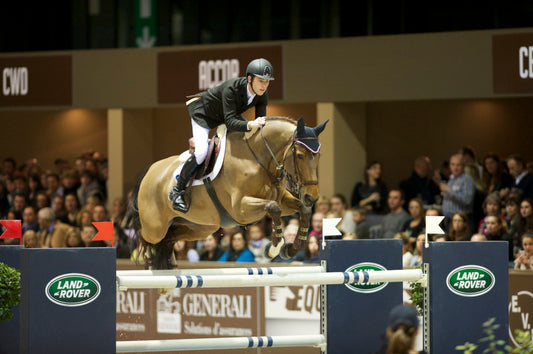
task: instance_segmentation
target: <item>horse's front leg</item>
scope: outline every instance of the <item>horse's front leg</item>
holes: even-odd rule
[[[242,198],[243,207],[247,212],[254,213],[261,213],[265,211],[272,217],[273,231],[271,237],[272,245],[269,250],[267,256],[273,258],[279,254],[279,250],[283,243],[283,234],[281,224],[281,215],[282,211],[278,203],[275,201],[252,197],[247,196]]]
[[[309,232],[309,228],[311,216],[312,211],[310,207],[306,207],[302,205],[300,209],[299,227],[297,236],[294,241],[294,245],[295,249],[304,249],[307,243]]]

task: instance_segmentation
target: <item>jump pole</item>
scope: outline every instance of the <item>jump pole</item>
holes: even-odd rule
[[[282,267],[260,267],[238,268],[210,268],[188,269],[158,270],[121,270],[116,272],[116,276],[164,276],[209,275],[257,275],[280,274],[285,274],[318,273],[325,272],[325,269],[320,266],[290,267],[284,266]]]
[[[290,336],[272,336],[250,337],[238,337],[216,338],[164,340],[117,341],[116,348],[116,353],[172,351],[185,351],[223,349],[271,348],[276,347],[292,347],[307,346],[324,348],[326,344],[325,336],[321,335],[294,335]]]
[[[290,286],[313,285],[354,284],[376,283],[385,282],[420,281],[423,277],[422,270],[417,269],[403,270],[370,271],[350,272],[312,273],[290,274],[252,275],[245,276],[239,275],[217,275],[195,276],[191,275],[185,276],[117,276],[117,286],[118,290],[133,289],[186,288],[220,288],[229,286],[234,287]]]

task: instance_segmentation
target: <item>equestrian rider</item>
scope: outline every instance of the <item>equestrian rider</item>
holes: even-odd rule
[[[177,182],[170,194],[170,199],[175,210],[186,213],[189,208],[184,197],[184,193],[189,180],[199,166],[205,161],[208,151],[208,143],[209,131],[221,124],[225,124],[228,131],[238,131],[245,132],[264,125],[268,100],[267,89],[271,80],[274,80],[272,65],[268,60],[261,58],[250,61],[247,67],[246,77],[242,77],[230,79],[213,88],[195,95],[187,102],[187,106],[191,120],[195,148],[194,152],[184,164]],[[241,114],[254,105],[256,120],[248,121]]]

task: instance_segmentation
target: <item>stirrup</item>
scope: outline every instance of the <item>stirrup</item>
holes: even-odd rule
[[[176,197],[172,199],[172,206],[174,210],[179,211],[185,213],[189,210],[189,207],[184,197],[185,195],[185,191],[180,191],[182,192],[176,192]],[[178,199],[181,199],[181,205],[178,201]]]

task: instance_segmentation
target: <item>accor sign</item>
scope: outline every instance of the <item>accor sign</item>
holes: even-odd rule
[[[214,87],[228,79],[239,77],[240,67],[240,63],[238,59],[219,59],[215,60],[201,60],[198,65],[198,85],[200,90],[205,90]]]
[[[519,34],[494,35],[492,41],[493,73],[493,87],[495,93],[533,93],[533,33],[523,33]]]

